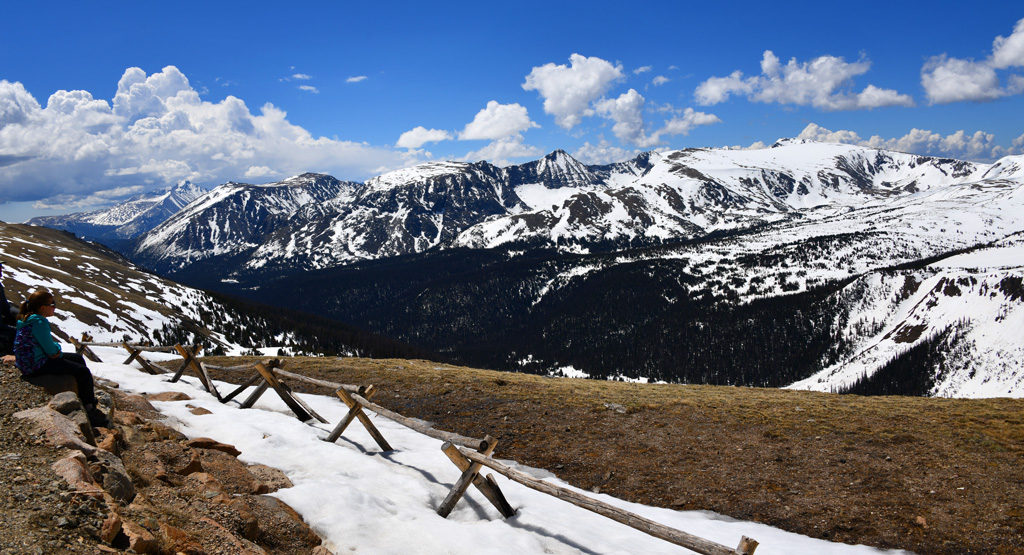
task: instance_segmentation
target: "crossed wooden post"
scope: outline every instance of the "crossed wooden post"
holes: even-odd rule
[[[171,379],[170,382],[178,382],[186,369],[191,368],[207,391],[214,395],[218,400],[222,399],[213,382],[210,378],[206,370],[203,366],[196,358],[203,347],[200,345],[196,345],[190,348],[177,344],[174,346],[177,351],[184,359],[182,364]]]
[[[86,343],[92,342],[92,337],[83,331],[81,342],[69,335],[68,338],[75,348],[77,353],[82,355],[90,360],[94,362],[102,362],[100,358],[94,353]]]
[[[481,463],[471,461],[462,454],[456,445],[450,442],[445,442],[442,446],[443,451],[462,472],[462,474],[437,510],[437,514],[446,518],[472,483],[495,507],[504,517],[508,518],[515,515],[516,510],[510,506],[491,474],[485,478],[480,475]],[[489,457],[497,446],[497,440],[487,434],[484,439],[484,444],[479,452],[482,456]]]
[[[150,362],[143,357],[141,355],[144,349],[138,346],[133,346],[126,342],[121,342],[122,346],[131,354],[123,363],[125,365],[129,365],[134,361],[138,361],[144,371],[152,375],[156,375],[161,373],[155,369]]]
[[[325,440],[332,443],[337,441],[346,428],[354,419],[358,419],[367,431],[383,451],[392,451],[393,449],[369,418],[363,411],[363,406],[355,400],[351,394],[342,387],[337,389],[336,394],[350,409],[348,413],[335,427]],[[368,400],[377,392],[374,384],[364,388],[360,388],[361,397]]]
[[[275,360],[269,363],[270,367],[261,362],[254,364],[257,374],[245,384],[236,389],[225,399],[220,399],[223,403],[235,396],[247,387],[259,380],[260,384],[246,400],[241,404],[241,408],[250,408],[268,388],[272,388],[292,411],[300,421],[305,422],[314,418],[323,423],[329,422],[316,412],[300,398],[296,396],[286,384],[280,381],[274,373],[273,368],[279,366],[279,361]]]

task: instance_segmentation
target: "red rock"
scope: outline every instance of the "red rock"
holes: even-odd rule
[[[122,521],[122,530],[128,538],[130,548],[136,552],[141,554],[152,553],[157,553],[159,549],[159,544],[154,535],[141,526],[129,520]]]
[[[187,441],[186,444],[194,448],[211,449],[223,452],[236,457],[240,454],[240,451],[232,445],[221,443],[211,438],[202,437],[200,438],[195,438]]]
[[[118,514],[114,512],[111,512],[102,524],[100,532],[100,540],[105,543],[111,544],[117,536],[122,531],[122,520]]]
[[[53,470],[60,476],[76,491],[95,492],[99,495],[100,486],[96,482],[89,468],[85,455],[80,452],[75,452],[59,460],[52,465]]]
[[[148,401],[178,401],[191,400],[193,397],[181,392],[175,392],[163,392],[155,394],[148,394],[145,396]]]

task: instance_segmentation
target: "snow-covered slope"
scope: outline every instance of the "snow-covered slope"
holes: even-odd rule
[[[323,183],[344,183],[315,173],[260,187],[230,183],[220,186],[143,238],[133,256],[158,271],[180,271],[199,259],[246,272],[274,269],[313,269],[450,247],[488,248],[509,244],[561,246],[579,250],[656,244],[699,237],[718,230],[741,229],[802,217],[808,210],[855,209],[877,200],[895,204],[916,194],[980,179],[989,167],[956,160],[932,158],[847,145],[784,140],[769,148],[757,150],[699,149],[645,153],[630,161],[607,166],[585,166],[561,150],[522,165],[499,168],[487,163],[436,162],[391,172],[362,184],[350,183],[324,190]]]
[[[331,217],[330,202],[345,199],[352,195],[356,184],[340,181],[330,176],[307,173],[280,182],[261,185],[230,183],[219,186],[189,205],[159,226],[141,237],[132,255],[133,259],[149,267],[165,270],[177,269],[212,257],[222,257],[232,260],[255,249],[265,242],[268,236],[280,227],[291,225],[295,220],[324,215]]]
[[[255,347],[285,348],[289,352],[308,352],[297,348],[296,333],[285,331],[271,338],[260,338],[260,332],[274,327],[265,320],[230,307],[203,291],[160,278],[143,271],[113,252],[79,240],[59,231],[38,227],[0,223],[0,262],[4,263],[3,283],[8,300],[15,305],[36,289],[45,288],[56,296],[57,310],[51,320],[60,339],[79,338],[83,332],[88,333],[98,342],[125,341],[167,344],[176,342],[205,344],[207,350],[238,354]],[[268,339],[265,343],[237,340],[242,337]],[[244,322],[251,330],[239,330],[239,324]]]
[[[84,238],[108,243],[129,240],[152,229],[179,211],[186,205],[207,192],[187,180],[156,195],[140,195],[107,209],[85,213],[79,213],[60,216],[47,216],[34,218],[25,223],[70,231]]]
[[[851,343],[850,354],[807,379],[794,383],[790,388],[840,392],[863,378],[871,377],[888,362],[926,341],[942,341],[940,363],[932,379],[930,395],[953,397],[1024,397],[1024,287],[1024,237],[1019,234],[990,247],[947,258],[916,270],[871,273],[851,284],[841,294],[849,299],[849,318],[840,333],[842,340]]]

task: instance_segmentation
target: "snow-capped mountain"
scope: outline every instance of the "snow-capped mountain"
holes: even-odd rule
[[[132,256],[159,271],[178,271],[199,260],[223,260],[242,272],[274,268],[313,269],[450,247],[488,248],[506,244],[568,246],[577,250],[655,244],[703,236],[716,230],[744,228],[795,217],[814,207],[851,208],[872,200],[904,198],[925,190],[980,179],[989,166],[844,145],[785,140],[762,150],[693,149],[645,153],[630,161],[606,166],[585,166],[560,149],[534,162],[502,168],[486,163],[435,162],[400,170],[334,190],[317,189],[319,182],[338,181],[328,176],[303,175],[282,182],[258,186],[231,183],[223,185],[142,238]],[[244,202],[238,195],[243,191],[260,191],[260,201]],[[281,207],[263,209],[262,202]],[[295,192],[310,187],[308,196]]]
[[[66,230],[87,239],[101,241],[115,246],[119,243],[132,239],[154,228],[179,211],[186,205],[203,195],[206,191],[188,181],[184,181],[155,195],[151,194],[139,195],[110,208],[96,211],[58,216],[44,216],[31,219],[28,224]]]

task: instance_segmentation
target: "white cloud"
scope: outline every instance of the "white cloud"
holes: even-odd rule
[[[643,107],[646,99],[635,90],[631,88],[625,93],[614,99],[603,99],[595,104],[596,113],[615,122],[612,130],[616,137],[623,141],[642,147],[652,146],[656,141],[652,142],[644,133]]]
[[[201,100],[184,75],[174,65],[148,76],[139,68],[126,69],[111,104],[85,91],[56,91],[43,108],[19,83],[0,80],[0,199],[7,201],[31,201],[66,194],[70,198],[86,198],[98,191],[129,187],[159,188],[187,178],[195,183],[214,184],[239,178],[254,170],[266,176],[284,176],[309,171],[323,171],[347,178],[361,178],[382,167],[395,168],[415,161],[410,154],[360,143],[311,136],[307,130],[289,122],[285,112],[267,103],[254,115],[240,98],[229,96],[216,103]]]
[[[1012,141],[1012,145],[1014,149],[1018,150],[1024,150],[1024,134],[1022,134],[1016,138]]]
[[[363,81],[367,79],[367,76],[363,75],[359,75],[357,76],[351,76],[346,79],[347,84],[348,83],[355,83]]]
[[[865,109],[887,106],[914,106],[913,99],[908,95],[870,85],[859,93],[845,91],[854,77],[864,74],[870,67],[870,63],[864,60],[848,64],[842,57],[822,56],[801,64],[793,57],[784,66],[770,49],[763,53],[760,75],[743,78],[742,72],[737,70],[725,77],[712,77],[701,83],[695,90],[695,98],[701,105],[712,105],[725,101],[733,94],[745,95],[751,100],[759,102],[800,105],[809,105],[826,110],[842,110]]]
[[[486,106],[477,113],[472,122],[468,123],[459,135],[460,140],[496,140],[519,135],[530,128],[539,127],[535,122],[531,121],[526,108],[517,103],[507,104],[501,104],[491,99]]]
[[[400,148],[417,149],[427,143],[453,139],[452,135],[447,130],[433,129],[427,129],[422,126],[418,126],[401,134],[395,146]]]
[[[291,76],[292,79],[301,80],[308,80],[313,78],[310,75],[301,73],[296,73]]]
[[[664,123],[663,127],[648,136],[644,130],[643,110],[646,99],[632,88],[627,92],[614,99],[604,99],[594,104],[597,114],[615,122],[612,130],[616,137],[623,141],[642,148],[646,148],[659,144],[665,136],[682,134],[687,135],[694,127],[721,122],[717,116],[687,108],[681,112],[671,106],[659,107],[658,111],[668,111],[675,114]]]
[[[513,163],[512,159],[519,159],[527,157],[535,157],[544,153],[535,146],[523,144],[521,136],[512,136],[493,141],[481,149],[466,154],[463,160],[470,161],[486,160],[498,166],[506,166]]]
[[[978,130],[972,133],[961,130],[945,136],[932,131],[915,128],[902,137],[886,138],[876,135],[864,140],[855,132],[847,130],[832,131],[812,123],[807,125],[797,138],[808,139],[823,142],[843,143],[918,154],[971,159],[994,159],[1021,149],[1016,139],[1012,150],[995,144],[995,135]],[[1024,145],[1024,135],[1017,139]]]
[[[963,101],[987,101],[1024,92],[1024,77],[1014,74],[1009,75],[1006,87],[1001,84],[996,70],[1024,66],[1024,18],[1016,23],[1013,33],[1008,37],[998,36],[994,39],[992,53],[988,59],[981,61],[950,57],[946,54],[930,57],[921,68],[921,83],[931,104],[940,104]]]
[[[1013,33],[1008,37],[997,36],[993,42],[993,50],[991,58],[991,66],[1002,69],[1017,66],[1024,66],[1024,18],[1017,21]]]
[[[319,94],[320,91],[317,87],[309,85],[300,85],[298,88],[301,90],[309,92],[315,94]]]
[[[582,162],[589,165],[608,164],[627,160],[634,157],[642,151],[640,150],[630,150],[615,146],[602,139],[597,145],[592,145],[590,142],[586,142],[572,154],[573,157]]]
[[[647,65],[649,66],[642,66],[637,68],[633,70],[633,75],[638,75],[644,73],[649,72],[652,70],[652,66]]]
[[[655,86],[659,86],[669,82],[670,79],[662,75],[657,75],[652,80],[652,84]]]
[[[586,57],[575,53],[570,56],[571,66],[549,63],[542,66],[534,67],[522,85],[524,90],[537,90],[544,100],[543,104],[545,112],[554,116],[557,124],[566,129],[570,129],[580,123],[583,117],[594,114],[589,104],[603,95],[610,87],[612,83],[623,78],[623,71],[621,65],[613,65],[607,61],[596,57]]]
[[[704,125],[708,125],[721,122],[720,118],[713,114],[698,112],[690,108],[686,108],[681,115],[678,115],[666,121],[664,126],[653,134],[652,136],[656,141],[660,141],[662,136],[667,135],[675,135],[680,134],[687,135],[693,128]]]

